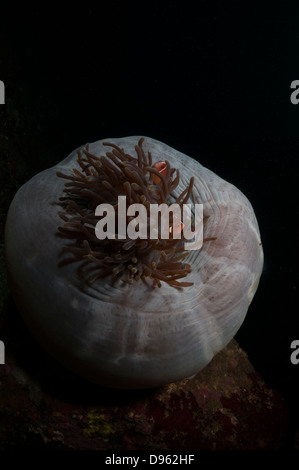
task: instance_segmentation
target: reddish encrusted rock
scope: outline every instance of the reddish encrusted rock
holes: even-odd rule
[[[155,390],[129,391],[104,389],[82,381],[63,369],[43,352],[27,333],[17,316],[12,324],[4,329],[6,352],[6,365],[0,367],[0,449],[22,448],[27,449],[37,448],[50,449],[163,450],[240,449],[278,449],[283,447],[286,434],[287,414],[284,402],[280,396],[268,387],[254,370],[245,353],[234,340],[221,352],[212,361],[206,368],[191,379],[181,381]]]

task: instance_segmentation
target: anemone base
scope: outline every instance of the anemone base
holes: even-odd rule
[[[56,449],[95,450],[102,449],[110,451],[125,450],[174,450],[229,449],[279,449],[285,446],[287,423],[287,413],[283,399],[266,385],[250,364],[246,354],[234,340],[223,350],[215,356],[209,365],[194,377],[156,389],[128,391],[106,389],[86,382],[64,370],[41,349],[27,331],[11,302],[6,308],[10,313],[0,326],[0,336],[6,347],[6,364],[0,366],[0,449]]]

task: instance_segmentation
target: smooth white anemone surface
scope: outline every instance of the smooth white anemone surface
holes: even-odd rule
[[[263,265],[263,254],[258,224],[251,204],[239,190],[191,158],[159,141],[146,137],[143,146],[145,153],[150,150],[153,160],[168,160],[171,166],[180,170],[180,183],[174,192],[177,197],[189,183],[191,176],[194,176],[193,201],[204,206],[204,217],[209,216],[204,225],[204,237],[216,237],[216,241],[206,241],[200,251],[190,251],[186,259],[193,271],[185,278],[194,285],[178,289],[163,282],[161,288],[153,288],[140,280],[130,285],[119,281],[112,285],[109,278],[98,280],[90,287],[78,275],[75,262],[59,267],[64,240],[55,234],[61,223],[56,203],[63,192],[65,181],[56,176],[56,172],[71,173],[73,168],[80,168],[77,163],[77,149],[59,164],[38,174],[20,188],[11,204],[7,218],[5,240],[7,264],[13,296],[25,321],[42,346],[66,366],[88,380],[104,385],[121,388],[142,388],[158,386],[194,375],[202,369],[233,337],[241,325],[257,288]],[[133,136],[124,138],[109,138],[89,145],[89,151],[97,156],[105,155],[107,149],[101,142],[112,142],[134,156],[134,147],[141,137]]]

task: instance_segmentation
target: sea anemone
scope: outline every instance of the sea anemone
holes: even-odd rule
[[[258,285],[263,263],[263,253],[258,224],[251,204],[239,190],[188,156],[154,139],[134,136],[99,141],[76,150],[60,163],[38,174],[19,189],[10,206],[6,225],[5,242],[7,265],[11,288],[15,301],[28,326],[43,347],[67,367],[87,379],[102,385],[120,388],[141,388],[154,387],[192,376],[201,370],[232,338],[241,326]],[[185,203],[203,204],[203,242],[200,249],[190,250],[185,242],[181,218],[170,217],[168,238],[99,238],[96,234],[97,223],[104,218],[95,214],[100,204],[109,205],[118,213],[118,196],[125,196],[128,204],[141,204],[146,210],[148,224],[148,211],[152,204],[178,204],[181,210]],[[132,216],[127,214],[124,219],[127,226],[132,220]],[[190,222],[194,226],[194,212]],[[116,232],[120,229],[116,221]]]

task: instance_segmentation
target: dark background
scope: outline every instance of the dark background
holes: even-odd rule
[[[299,107],[290,103],[291,82],[299,78],[299,7],[289,6],[253,7],[251,2],[208,2],[128,2],[98,2],[99,7],[73,6],[66,12],[56,9],[19,7],[2,9],[0,24],[0,79],[5,82],[7,119],[1,125],[7,138],[7,164],[16,177],[16,187],[39,171],[57,163],[80,145],[104,138],[137,135],[151,136],[191,156],[239,188],[252,202],[260,227],[265,257],[265,266],[257,293],[236,339],[247,353],[253,365],[267,383],[285,397],[291,416],[290,439],[299,425],[298,397],[299,367],[290,363],[290,343],[299,337],[297,290],[298,216],[297,206],[299,137]],[[11,158],[12,151],[17,157],[15,163]],[[18,178],[19,166],[24,176]],[[2,167],[2,184],[6,172]]]

